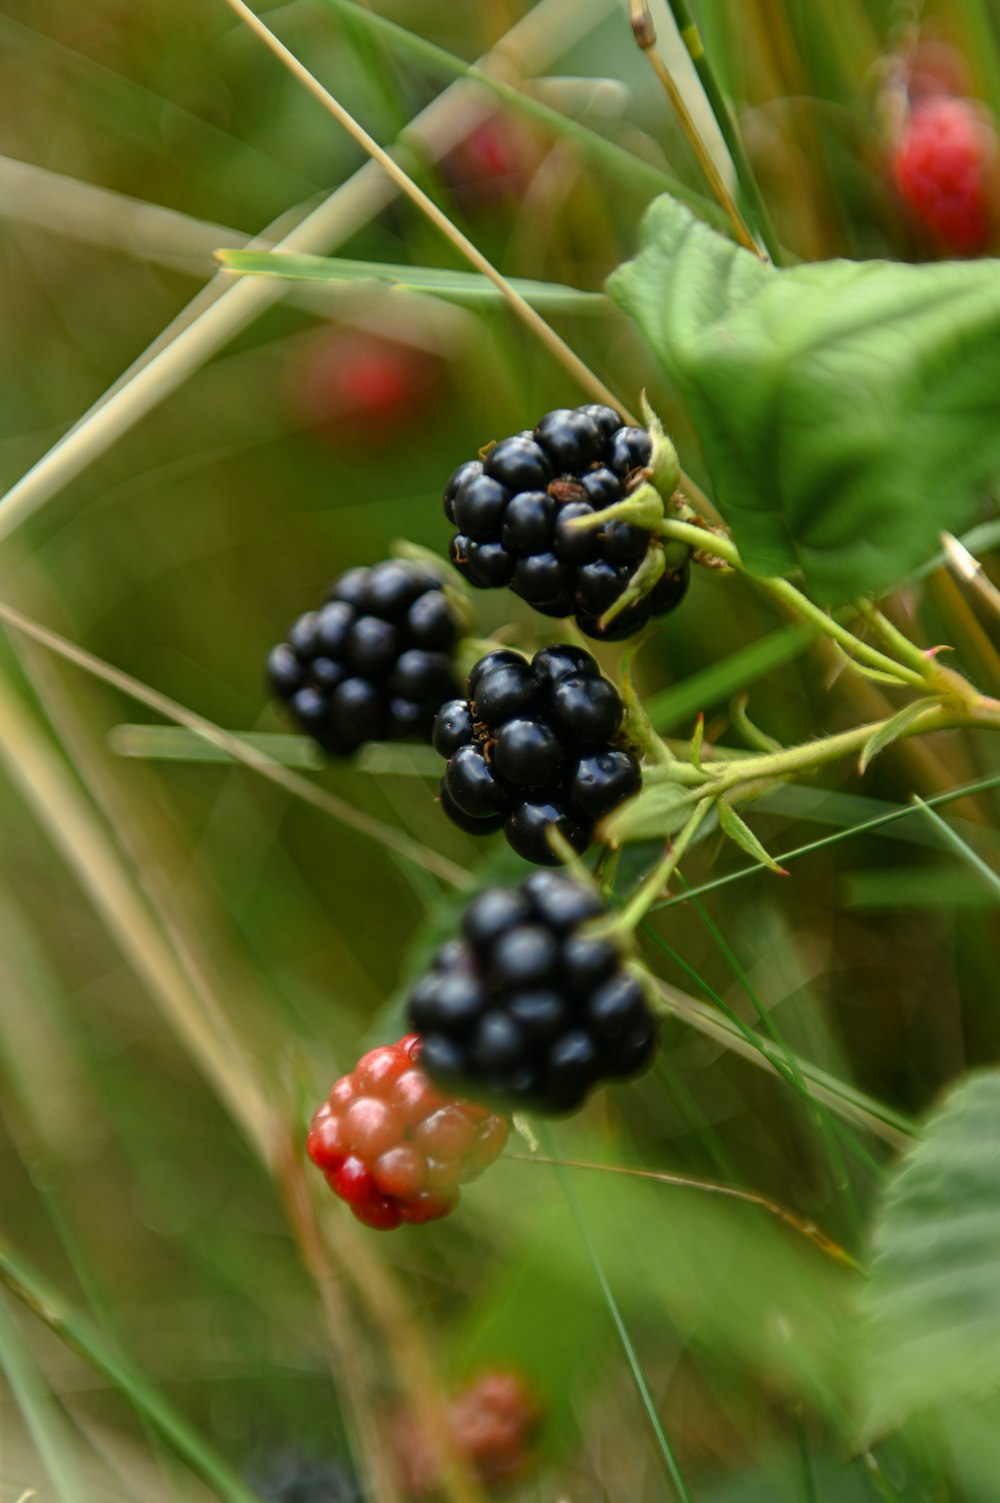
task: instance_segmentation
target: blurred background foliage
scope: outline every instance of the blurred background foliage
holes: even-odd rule
[[[857,1272],[763,1208],[661,1183],[531,1163],[521,1142],[443,1224],[379,1238],[324,1201],[317,1243],[298,1156],[308,1112],[368,1043],[397,1035],[401,987],[456,919],[460,896],[434,872],[249,771],[216,759],[123,756],[148,744],[121,726],[162,722],[150,709],[15,631],[2,644],[0,951],[0,1236],[21,1279],[34,1267],[104,1355],[100,1372],[12,1300],[0,1309],[0,1498],[233,1497],[277,1455],[353,1459],[373,1499],[399,1495],[370,1465],[396,1411],[493,1367],[519,1371],[544,1411],[533,1466],[511,1494],[526,1499],[831,1499],[981,1497],[996,1434],[958,1452],[933,1428],[859,1451],[855,1429]],[[444,550],[443,480],[482,445],[584,397],[508,313],[472,311],[414,295],[306,290],[263,310],[3,538],[3,601],[217,724],[243,731],[284,729],[261,688],[264,654],[341,568],[382,558],[396,537]],[[657,1170],[747,1188],[812,1223],[863,1263],[874,1198],[915,1117],[964,1069],[997,1059],[995,893],[918,813],[856,835],[851,827],[995,773],[989,745],[952,733],[888,750],[860,785],[851,767],[770,799],[754,824],[776,854],[820,842],[781,880],[760,872],[663,908],[644,925],[643,950],[675,1005],[655,1070],[545,1135],[545,1155]],[[0,305],[0,485],[12,487],[211,281],[212,254],[294,218],[362,167],[362,155],[221,3],[6,0],[0,6]],[[436,107],[447,149],[411,133],[405,159],[421,183],[503,271],[593,289],[635,246],[642,211],[669,178],[718,223],[693,156],[616,0],[483,1],[379,0],[378,14],[470,62],[516,32],[506,77],[619,151],[614,160],[467,85]],[[995,106],[1000,17],[989,1],[703,0],[693,7],[783,244],[794,256],[923,259],[934,254],[893,193],[886,164],[899,61],[918,33],[959,58],[965,92]],[[848,673],[739,580],[700,570],[684,607],[641,654],[641,682],[663,731],[739,740],[741,693],[754,723],[787,744],[885,714],[886,695]],[[392,141],[450,82],[444,71],[343,5],[297,0],[268,10],[268,22],[381,141]],[[516,857],[469,841],[439,817],[419,756],[382,773],[344,765],[305,774],[314,784],[468,869],[474,884],[520,875]],[[949,642],[972,681],[997,693],[1000,665],[989,622],[939,561],[892,600],[893,616],[924,645]],[[699,454],[650,356],[620,315],[553,318],[565,338],[633,407],[644,385],[697,477]],[[456,253],[406,203],[360,212],[340,255],[453,267]],[[968,846],[997,867],[993,790],[944,809]],[[480,625],[539,642],[545,624],[511,600],[479,597]],[[693,888],[743,868],[744,858],[707,839],[684,865]],[[616,1297],[663,1431],[653,1433],[618,1339],[607,1289]],[[139,1372],[187,1430],[193,1449],[168,1444],[131,1379]],[[716,140],[662,5],[654,20],[710,140]]]

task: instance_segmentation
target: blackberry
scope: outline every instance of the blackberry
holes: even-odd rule
[[[470,461],[456,468],[444,491],[444,509],[456,529],[449,552],[454,566],[477,589],[509,587],[542,614],[554,617],[574,616],[582,632],[596,639],[619,640],[640,630],[650,619],[674,609],[686,592],[688,565],[669,566],[656,586],[604,627],[600,619],[619,600],[639,566],[662,545],[655,534],[626,520],[613,518],[602,527],[576,530],[570,522],[600,512],[622,500],[646,478],[654,447],[648,431],[628,425],[609,407],[591,404],[574,409],[557,409],[544,415],[533,432],[502,440],[481,461]]]
[[[286,641],[273,649],[268,660],[268,685],[302,729],[329,755],[349,755],[368,739],[429,739],[439,706],[455,695],[459,683],[451,657],[461,632],[457,616],[439,581],[428,570],[410,562],[389,559],[370,568],[353,568],[338,576],[320,609],[303,614],[293,625]]]
[[[432,735],[433,745],[448,761],[441,787],[441,804],[448,816],[467,833],[493,833],[502,823],[508,843],[526,859],[546,866],[558,863],[547,836],[555,828],[576,852],[587,848],[597,822],[641,789],[640,764],[628,750],[612,744],[624,717],[621,698],[588,652],[572,646],[561,645],[540,650],[529,663],[517,653],[503,648],[481,658],[469,675],[466,700],[449,700],[438,711]]]
[[[313,1117],[306,1145],[310,1159],[323,1171],[332,1190],[349,1205],[356,1218],[374,1229],[391,1230],[403,1223],[419,1224],[448,1215],[459,1202],[459,1184],[475,1178],[501,1154],[509,1131],[506,1120],[483,1107],[437,1090],[422,1067],[425,1048],[415,1033],[364,1054],[353,1072],[340,1078]],[[457,1028],[476,1013],[479,992],[455,964],[431,988],[428,977],[413,990],[418,1004],[433,992],[439,1011]]]
[[[629,1078],[648,1066],[656,1049],[656,1026],[640,983],[628,972],[613,941],[588,929],[606,910],[593,890],[561,873],[535,872],[514,889],[494,888],[479,893],[466,908],[462,921],[462,939],[438,953],[434,968],[409,992],[408,1021],[423,1039],[422,1063],[441,1089],[467,1090],[511,1109],[526,1107],[554,1115],[576,1110],[598,1082]]]

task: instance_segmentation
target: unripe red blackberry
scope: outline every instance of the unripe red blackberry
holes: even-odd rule
[[[439,951],[433,969],[410,990],[407,1019],[423,1040],[422,1064],[442,1089],[466,1090],[515,1109],[524,1107],[555,1115],[577,1110],[592,1087],[602,1081],[628,1078],[647,1068],[656,1050],[656,1026],[640,983],[626,968],[615,942],[593,931],[593,922],[606,912],[594,890],[562,874],[536,871],[515,889],[495,888],[477,894],[463,913],[462,938]]]
[[[450,543],[450,558],[457,569],[477,589],[509,587],[538,611],[552,617],[574,616],[582,632],[597,639],[619,640],[640,630],[654,616],[662,615],[679,604],[687,586],[688,565],[673,563],[660,578],[666,588],[645,593],[604,626],[600,620],[622,595],[645,557],[654,558],[662,543],[654,533],[625,519],[611,518],[604,526],[581,530],[570,525],[574,519],[597,514],[622,501],[647,478],[654,445],[647,430],[626,425],[613,409],[592,403],[575,409],[557,409],[544,415],[532,433],[517,435],[495,444],[483,460],[464,463],[452,475],[444,491],[444,510],[457,529]]]
[[[555,828],[577,852],[587,848],[597,822],[641,788],[640,765],[629,750],[613,744],[624,715],[621,697],[588,652],[571,646],[556,646],[538,651],[530,664],[516,652],[503,648],[487,655],[474,666],[467,683],[468,699],[448,701],[439,711],[433,730],[433,746],[449,760],[439,792],[443,809],[466,832],[488,834],[503,826],[508,843],[525,859],[548,866],[559,862],[548,841],[548,831]]]
[[[274,648],[268,659],[268,684],[300,727],[329,755],[348,755],[369,739],[429,739],[436,712],[456,692],[458,677],[451,657],[462,628],[439,580],[419,564],[389,559],[370,568],[350,568],[332,584],[320,609],[303,614],[292,626],[287,641]]]
[[[995,128],[982,107],[969,99],[936,93],[915,101],[904,129],[895,146],[892,167],[896,188],[918,222],[946,251],[962,256],[973,256],[986,250],[994,239],[1000,214],[1000,145]]]
[[[391,1230],[403,1223],[417,1224],[447,1216],[459,1202],[459,1185],[475,1178],[501,1154],[509,1130],[505,1119],[481,1106],[437,1090],[419,1063],[423,1045],[417,1034],[409,1034],[394,1044],[371,1050],[362,1057],[354,1071],[335,1082],[327,1098],[313,1116],[306,1144],[309,1157],[324,1173],[334,1193],[347,1202],[356,1218],[374,1229]]]
[[[446,1423],[454,1447],[487,1487],[508,1482],[522,1474],[530,1463],[530,1442],[539,1420],[539,1407],[521,1379],[510,1371],[491,1371],[484,1373],[447,1405]],[[397,1468],[405,1494],[417,1498],[438,1494],[440,1482],[432,1448],[416,1416],[406,1410],[395,1418],[393,1437]]]

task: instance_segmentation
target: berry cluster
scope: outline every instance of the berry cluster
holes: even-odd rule
[[[338,576],[320,609],[303,614],[293,625],[287,641],[274,648],[268,660],[268,677],[273,692],[285,702],[297,723],[330,755],[348,755],[369,739],[428,738],[437,710],[457,689],[451,654],[460,634],[459,622],[440,584],[428,570],[407,562],[389,559],[370,568],[355,567]]]
[[[919,222],[948,250],[965,256],[984,252],[993,238],[1000,218],[1000,144],[994,129],[981,108],[968,99],[939,94],[916,101],[894,153],[893,170],[897,189]]]
[[[433,745],[449,761],[439,789],[443,809],[459,827],[473,834],[487,834],[502,828],[511,847],[526,859],[544,865],[558,864],[546,835],[554,827],[577,852],[587,848],[596,822],[641,788],[640,764],[628,750],[610,744],[624,718],[622,700],[588,652],[565,644],[540,650],[529,663],[517,652],[501,648],[480,659],[468,677],[467,700],[456,699],[441,706],[433,728]]]
[[[441,1094],[418,1065],[422,1041],[413,1033],[393,1044],[371,1050],[362,1057],[353,1072],[338,1079],[313,1117],[307,1140],[307,1152],[338,1196],[349,1204],[356,1218],[372,1228],[391,1231],[403,1222],[417,1224],[447,1216],[459,1202],[459,1183],[474,1179],[500,1155],[508,1136],[507,1120],[474,1103]]]
[[[490,1486],[512,1480],[524,1472],[529,1459],[528,1444],[539,1419],[537,1406],[519,1378],[508,1371],[485,1372],[447,1406],[446,1421],[454,1449],[463,1456],[483,1483]],[[404,1493],[414,1498],[438,1494],[441,1477],[425,1433],[415,1416],[405,1411],[396,1418],[393,1437],[397,1468]]]
[[[561,874],[538,871],[514,888],[492,888],[481,893],[465,908],[461,938],[443,947],[431,972],[418,982],[409,996],[409,1022],[423,1037],[422,1063],[428,1074],[445,1088],[469,1088],[510,1104],[555,1114],[574,1111],[598,1081],[629,1078],[649,1065],[656,1048],[656,1026],[639,983],[624,967],[614,942],[588,931],[588,923],[605,912],[594,891]]]
[[[664,574],[650,593],[627,607],[603,629],[599,620],[622,595],[655,538],[648,530],[618,518],[601,527],[578,529],[568,525],[573,519],[591,516],[624,499],[635,480],[642,479],[652,456],[652,440],[645,429],[623,425],[620,415],[605,406],[589,405],[574,409],[557,409],[546,414],[535,428],[496,443],[483,461],[467,461],[452,474],[443,496],[446,516],[458,529],[450,544],[450,559],[470,584],[481,589],[507,586],[536,609],[554,618],[574,615],[581,630],[593,638],[618,640],[635,633],[654,615],[664,614],[680,603],[688,584],[687,567]]]

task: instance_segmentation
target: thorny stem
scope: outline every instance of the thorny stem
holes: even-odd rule
[[[968,696],[969,686],[961,676],[936,661],[933,655],[922,650],[894,625],[874,603],[863,597],[854,602],[855,609],[879,634],[887,645],[892,648],[896,655],[943,692],[949,687],[962,698]]]
[[[964,681],[940,668],[933,660],[924,656],[912,643],[908,643],[907,655],[912,666],[901,663],[862,641],[813,602],[799,589],[783,578],[747,574],[751,581],[790,607],[800,616],[832,639],[852,658],[923,692],[934,691],[953,694]],[[690,523],[666,519],[656,529],[660,535],[688,543],[698,552],[714,554],[734,569],[747,573],[735,544],[731,540]],[[966,685],[968,696],[974,698],[974,691]]]
[[[789,778],[862,750],[869,741],[890,724],[893,716],[884,720],[869,723],[797,746],[767,753],[739,756],[723,763],[700,768],[678,763],[647,769],[644,783],[675,782],[692,787],[691,797],[713,801],[735,789],[741,789],[741,798],[759,790],[759,785]],[[929,703],[927,709],[900,732],[900,739],[944,729],[977,727],[1000,729],[1000,701],[981,697],[976,705],[962,706]]]

